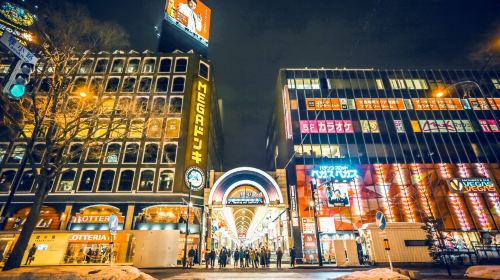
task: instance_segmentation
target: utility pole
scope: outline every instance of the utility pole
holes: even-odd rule
[[[189,224],[190,214],[191,196],[191,185],[189,185],[189,191],[187,207],[187,217],[185,229],[185,240],[184,244],[183,263],[183,267],[187,267],[187,247],[189,232]]]
[[[322,252],[320,238],[318,223],[317,210],[317,206],[315,196],[315,191],[317,187],[317,183],[315,177],[311,182],[311,190],[313,206],[313,212],[315,228],[316,243],[317,249],[318,259],[319,263],[319,267],[322,267],[323,265]]]

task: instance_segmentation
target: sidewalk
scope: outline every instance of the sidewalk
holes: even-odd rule
[[[109,279],[132,280],[153,280],[156,279],[134,267],[130,266],[41,266],[39,267],[23,267],[7,271],[0,272],[0,279],[18,280],[47,280],[70,279],[80,279],[84,280],[99,279]]]

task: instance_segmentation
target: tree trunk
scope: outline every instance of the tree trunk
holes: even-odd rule
[[[34,201],[31,207],[30,211],[26,220],[23,226],[19,237],[7,261],[4,266],[3,271],[6,271],[11,269],[18,268],[21,266],[24,254],[28,246],[29,241],[34,230],[36,226],[40,212],[42,206],[46,197],[46,190],[50,179],[46,178],[43,178],[40,183],[35,193]]]

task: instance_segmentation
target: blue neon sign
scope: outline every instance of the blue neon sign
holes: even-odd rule
[[[348,166],[342,166],[321,166],[317,169],[311,171],[311,176],[318,179],[331,179],[337,181],[346,181],[355,179],[358,175],[358,170],[351,168]]]

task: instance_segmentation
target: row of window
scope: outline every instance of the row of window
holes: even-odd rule
[[[71,92],[78,92],[88,89],[92,92],[97,93],[103,90],[106,93],[116,93],[119,91],[122,93],[132,93],[136,92],[141,93],[149,93],[153,92],[158,93],[168,93],[170,77],[168,76],[158,76],[153,83],[154,78],[150,76],[143,76],[139,78],[136,76],[119,77],[111,76],[107,78],[106,83],[104,83],[105,77],[92,77],[89,85],[87,77],[76,77],[71,86]],[[185,76],[173,76],[170,89],[172,93],[183,93],[185,89]],[[49,92],[51,87],[51,78],[44,78],[40,84],[39,91],[42,92]],[[65,83],[70,84],[71,80],[67,79]],[[154,83],[154,91],[151,90]]]
[[[90,192],[94,191],[103,192],[129,192],[133,191],[144,192],[151,192],[155,191],[162,192],[171,192],[173,188],[175,169],[161,169],[155,179],[156,173],[154,169],[140,169],[138,182],[134,186],[134,181],[136,174],[135,170],[131,169],[121,169],[117,175],[117,169],[103,169],[99,172],[95,169],[82,169],[77,180],[77,172],[72,169],[66,169],[61,175],[56,186],[56,192],[71,192],[75,190],[79,192]],[[0,193],[4,193],[9,192],[16,174],[16,170],[4,170],[0,176]],[[30,171],[25,171],[22,176],[18,187],[17,192],[32,192],[35,182],[33,173]],[[51,187],[54,187],[54,180]],[[118,180],[116,187],[115,180]]]
[[[318,89],[323,88],[343,90],[344,89],[368,89],[385,90],[383,79],[355,79],[357,78],[345,79],[338,78],[330,79],[308,78],[297,78],[293,79],[287,79],[287,84],[289,89]],[[446,84],[440,80],[410,79],[388,79],[388,83],[392,89],[397,90],[424,90],[442,88],[446,88]],[[490,79],[495,89],[500,89],[500,79]]]
[[[75,164],[83,162],[96,164],[102,162],[106,164],[116,164],[120,163],[127,164],[137,164],[141,151],[141,145],[138,143],[127,143],[123,145],[120,143],[110,143],[105,146],[100,144],[89,147],[86,151],[81,143],[74,143],[68,148],[69,164]],[[13,146],[12,151],[8,156],[8,144],[0,144],[0,163],[7,157],[6,163],[11,164],[16,164],[20,163],[26,151],[26,144],[17,144]],[[142,163],[147,164],[157,164],[160,153],[160,143],[145,143],[143,146]],[[177,155],[178,142],[164,143],[160,162],[163,164],[175,164]],[[36,163],[40,163],[45,155],[46,151],[46,144],[39,143],[34,146],[32,154],[33,158]]]
[[[157,72],[162,73],[168,73],[172,71],[172,58],[160,58],[160,60],[157,69],[156,66],[157,58],[146,58],[142,59],[138,57],[136,58],[114,58],[111,63],[109,73],[126,73],[130,74],[137,73],[153,73]],[[77,72],[78,74],[100,73],[107,73],[110,63],[110,58],[88,58],[82,62]],[[188,58],[176,58],[175,60],[174,73],[183,73],[187,72],[188,62]]]

